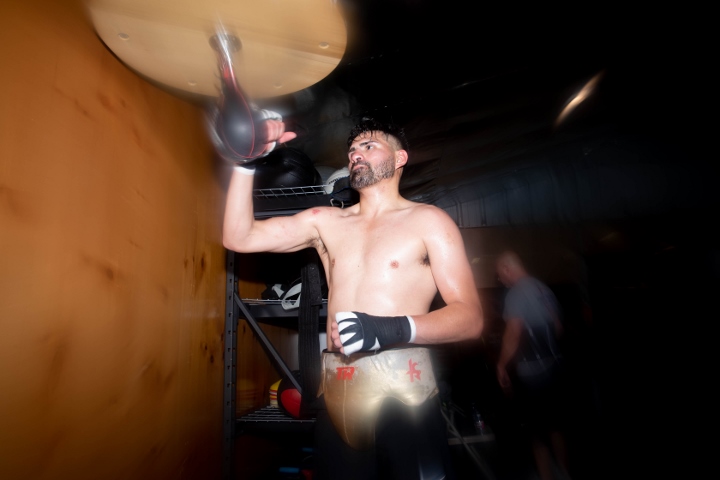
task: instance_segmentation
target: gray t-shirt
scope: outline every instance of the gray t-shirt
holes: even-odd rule
[[[506,321],[511,318],[517,318],[523,321],[525,328],[525,333],[516,359],[519,361],[553,357],[557,354],[557,343],[555,333],[555,318],[559,318],[560,314],[557,299],[551,290],[542,282],[532,277],[524,277],[510,288],[505,297],[505,304],[503,316]]]

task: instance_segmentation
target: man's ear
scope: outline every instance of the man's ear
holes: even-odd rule
[[[396,161],[395,168],[399,168],[404,167],[408,160],[408,155],[407,151],[403,150],[397,150],[395,153],[395,163]]]

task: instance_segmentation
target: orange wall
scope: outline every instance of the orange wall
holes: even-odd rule
[[[154,87],[124,67],[97,39],[78,0],[0,0],[0,319],[0,479],[219,478],[222,467],[222,411],[225,254],[220,242],[224,172],[216,169],[197,108]]]

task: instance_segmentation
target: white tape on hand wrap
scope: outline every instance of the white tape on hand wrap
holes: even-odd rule
[[[259,113],[262,118],[266,120],[270,119],[273,120],[282,121],[282,116],[278,113],[270,110],[262,109],[263,110],[259,110]]]
[[[282,121],[282,116],[278,113],[267,109],[259,110],[260,117],[264,120],[271,120]],[[266,156],[276,148],[277,142],[271,142],[273,143],[268,143],[268,147],[263,154],[262,157]]]
[[[360,351],[373,351],[387,346],[404,343],[411,343],[415,340],[416,332],[415,320],[408,316],[376,316],[358,312],[339,312],[335,314],[340,340],[343,347],[343,352],[347,355]]]
[[[411,331],[411,336],[409,342],[409,343],[413,343],[415,342],[416,334],[416,325],[414,320],[410,315],[406,315],[409,322]]]
[[[255,173],[255,168],[251,168],[240,165],[234,165],[233,170],[243,175],[249,176],[253,176]]]

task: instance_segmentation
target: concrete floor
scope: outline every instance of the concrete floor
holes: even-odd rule
[[[462,417],[454,422],[460,425],[459,432],[466,439],[467,448],[449,431],[449,438],[457,480],[539,480],[529,447],[520,431],[501,425],[496,425],[497,433],[491,430],[486,436],[478,437],[471,425],[463,424]],[[312,470],[312,432],[267,433],[249,432],[238,435],[235,442],[235,478],[244,480],[289,479],[306,479],[299,470]],[[608,478],[620,478],[615,468],[622,457],[616,456],[616,462],[607,461],[608,454],[602,450],[602,436],[589,424],[577,421],[567,436],[573,480],[598,480]],[[558,480],[568,480],[558,475]]]

